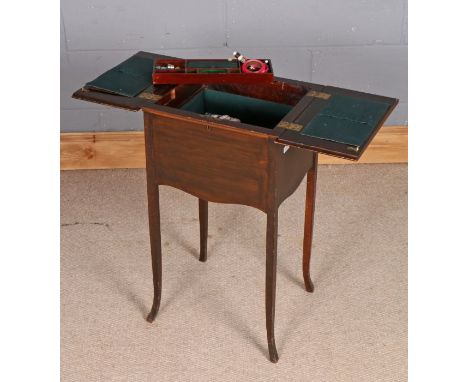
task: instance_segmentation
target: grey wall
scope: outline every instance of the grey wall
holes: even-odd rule
[[[154,1],[146,0],[61,0],[61,131],[74,131],[138,130],[142,128],[142,113],[127,112],[71,99],[72,92],[87,82],[139,50],[143,50],[190,58],[201,57],[227,57],[236,49],[250,57],[268,57],[272,59],[276,75],[306,81],[355,89],[400,98],[400,104],[386,124],[407,124],[407,0],[189,0]]]

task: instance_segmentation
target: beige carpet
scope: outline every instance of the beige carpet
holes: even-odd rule
[[[152,285],[146,205],[146,186],[144,170],[83,171],[63,172],[61,178],[62,249],[61,272],[61,362],[62,381],[405,381],[407,374],[407,165],[319,166],[316,224],[312,258],[312,276],[316,289],[312,295],[304,292],[301,270],[302,241],[305,183],[280,207],[279,224],[276,339],[280,360],[276,365],[268,361],[264,312],[265,214],[252,208],[232,205],[209,204],[208,263],[197,261],[199,233],[198,226],[197,198],[166,186],[161,189],[163,265],[163,294],[159,315],[152,325],[144,320],[152,300]]]

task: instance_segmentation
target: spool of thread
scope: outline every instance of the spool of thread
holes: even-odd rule
[[[233,55],[239,62],[244,63],[246,59],[244,56],[239,53],[240,52],[235,51],[234,53],[233,51]]]

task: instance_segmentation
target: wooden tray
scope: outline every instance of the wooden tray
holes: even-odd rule
[[[267,59],[257,59],[266,63],[268,67],[268,71],[264,73],[243,73],[241,69],[241,64],[238,60],[210,59],[157,59],[154,61],[153,74],[153,84],[210,84],[233,83],[249,84],[262,83],[269,83],[273,81],[273,72],[271,60]],[[167,67],[167,65],[173,65],[175,69],[160,69],[163,67]]]

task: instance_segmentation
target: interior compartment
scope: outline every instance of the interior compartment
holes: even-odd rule
[[[220,60],[213,60],[195,59],[191,60],[175,59],[158,59],[154,67],[155,73],[166,74],[173,74],[177,73],[182,74],[202,74],[225,73],[240,73],[240,69],[238,61]],[[174,69],[167,69],[167,65],[173,65]]]
[[[268,128],[274,128],[288,112],[292,109],[291,105],[230,93],[208,88],[204,88],[197,93],[179,108],[185,110],[204,115],[206,113],[222,115],[228,115],[231,117],[238,118],[243,123],[251,124]]]
[[[209,74],[216,73],[240,73],[239,65],[237,61],[221,60],[187,60],[186,63],[187,73]]]
[[[177,86],[172,86],[172,88],[162,96],[160,100],[158,100],[157,104],[178,108],[182,104],[188,99],[193,96],[196,92],[200,90],[202,86],[200,85],[179,85]],[[158,88],[165,85],[158,85],[153,88]]]
[[[287,82],[274,80],[273,82],[266,84],[215,84],[209,85],[210,89],[237,94],[243,96],[251,97],[273,102],[295,106],[309,90],[309,89],[303,86],[291,84]]]

